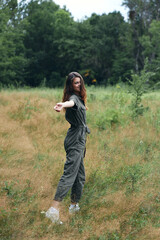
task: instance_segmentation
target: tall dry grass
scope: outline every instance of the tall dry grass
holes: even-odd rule
[[[87,140],[87,151],[85,160],[86,176],[86,182],[82,199],[80,203],[82,212],[73,216],[68,214],[69,194],[61,204],[61,218],[64,224],[59,226],[53,224],[41,214],[42,210],[47,210],[51,203],[60,177],[62,173],[65,160],[65,154],[63,143],[69,125],[64,118],[64,113],[57,113],[52,109],[56,102],[61,100],[62,90],[51,90],[47,89],[0,91],[0,177],[1,194],[0,207],[1,214],[0,221],[0,239],[14,239],[18,240],[39,239],[86,239],[90,240],[99,239],[117,240],[122,239],[128,240],[139,239],[159,240],[160,230],[160,194],[159,190],[160,184],[159,170],[160,148],[159,140],[160,134],[160,93],[156,92],[145,95],[142,103],[150,109],[134,121],[130,117],[129,103],[132,97],[122,89],[88,88],[88,106],[87,119],[91,132]]]

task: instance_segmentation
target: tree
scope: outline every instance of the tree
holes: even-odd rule
[[[14,84],[24,83],[24,79],[23,74],[24,76],[24,70],[26,62],[24,56],[23,34],[18,18],[18,6],[17,1],[13,0],[7,1],[1,1],[0,4],[0,59],[0,81],[2,85],[7,85],[11,84],[16,85]]]
[[[132,117],[135,118],[144,113],[144,111],[148,109],[148,106],[147,108],[143,106],[142,102],[141,104],[143,94],[145,93],[149,84],[148,84],[150,80],[155,74],[155,73],[148,71],[148,60],[147,58],[145,59],[144,70],[143,68],[139,74],[137,74],[132,72],[132,76],[131,74],[132,80],[129,80],[130,83],[132,87],[131,90],[132,90],[131,92],[133,96],[133,98],[130,107],[132,111]]]
[[[143,35],[140,39],[141,43],[143,47],[143,54],[146,59],[146,56],[149,60],[150,64],[149,68],[151,72],[152,71],[156,73],[154,77],[152,79],[153,82],[151,83],[154,84],[160,82],[160,44],[160,21],[154,20],[153,20],[149,28],[149,34],[147,35]]]
[[[148,29],[153,19],[159,19],[160,15],[160,10],[159,12],[160,6],[160,1],[158,0],[123,0],[123,5],[129,8],[129,18],[132,28],[132,36],[134,44],[134,50],[133,50],[135,61],[135,71],[138,72],[144,67],[144,58],[142,52],[143,50],[141,42],[139,39],[144,35],[148,35]]]
[[[127,37],[125,33],[126,29],[128,29],[128,24],[124,20],[123,16],[118,12],[114,12],[107,15],[105,13],[101,16],[96,14],[92,14],[92,16],[85,21],[90,24],[90,30],[88,33],[89,37],[86,45],[87,53],[84,57],[83,62],[87,69],[91,69],[95,73],[95,77],[100,84],[105,84],[105,85],[109,83],[113,84],[119,80],[119,78],[124,76],[126,71],[132,68],[132,61],[128,61],[132,56],[129,54],[127,46],[125,46],[124,41]]]

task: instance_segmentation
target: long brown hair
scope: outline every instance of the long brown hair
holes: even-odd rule
[[[80,89],[80,96],[86,105],[86,100],[87,96],[85,87],[83,77],[77,72],[72,72],[70,73],[69,73],[66,79],[65,87],[64,88],[62,101],[64,102],[69,100],[69,97],[74,93],[73,86],[73,80],[77,77],[81,78],[80,79],[81,84]]]

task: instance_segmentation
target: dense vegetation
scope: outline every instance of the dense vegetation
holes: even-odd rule
[[[128,21],[125,21],[120,12],[113,12],[108,14],[98,15],[93,13],[91,17],[87,18],[82,21],[75,21],[71,15],[65,7],[62,9],[51,0],[21,0],[18,4],[18,0],[0,0],[0,82],[1,86],[22,86],[27,85],[33,87],[41,86],[56,87],[63,85],[65,77],[70,71],[79,71],[84,77],[87,84],[99,84],[103,85],[114,84],[118,82],[124,82],[131,78],[131,71],[138,73],[143,69],[146,56],[149,61],[149,71],[157,73],[151,78],[151,83],[156,84],[160,81],[160,70],[158,67],[160,64],[160,0],[124,0],[123,3],[128,9]]]
[[[143,114],[133,118],[137,112],[137,105],[133,109],[134,95],[128,92],[128,88],[117,85],[117,87],[102,88],[93,86],[87,87],[88,101],[87,121],[91,132],[87,139],[87,152],[84,160],[86,172],[86,182],[83,195],[80,203],[81,211],[75,215],[69,215],[68,208],[70,201],[70,194],[65,198],[61,205],[61,220],[65,223],[59,226],[51,223],[41,212],[47,210],[50,205],[63,169],[65,158],[63,143],[69,125],[64,118],[64,112],[58,113],[53,110],[54,104],[61,99],[63,89],[33,88],[35,89],[2,90],[0,96],[0,190],[0,240],[26,240],[30,239],[55,240],[140,240],[159,240],[160,220],[160,147],[159,143],[160,135],[160,92],[156,91],[141,95],[141,103],[144,107]]]

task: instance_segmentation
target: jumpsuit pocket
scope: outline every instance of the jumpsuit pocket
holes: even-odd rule
[[[70,128],[67,133],[67,137],[66,135],[64,142],[64,146],[65,150],[67,150],[71,148],[75,148],[76,144],[78,141],[78,136],[79,136],[77,132],[77,131],[74,130]]]
[[[86,139],[86,132],[83,128],[81,129],[80,129],[78,138],[78,142],[80,145],[84,145],[85,147]]]

